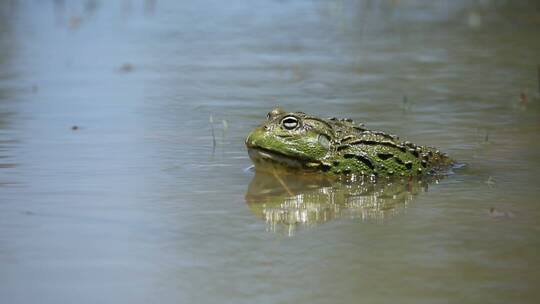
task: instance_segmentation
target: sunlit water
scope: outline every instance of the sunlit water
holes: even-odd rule
[[[177,1],[27,1],[0,3],[0,292],[3,303],[483,303],[537,303],[540,280],[540,108],[537,67],[540,62],[540,13],[534,3],[509,6],[500,1],[484,1],[474,6],[470,1],[226,1],[181,2]],[[344,213],[329,212],[324,220],[269,221],[249,193],[256,181],[242,140],[278,104],[286,109],[324,116],[350,117],[374,129],[385,130],[417,143],[436,146],[467,166],[418,192],[404,187],[405,198],[384,212],[353,208]],[[267,201],[296,203],[312,195],[343,193],[343,184],[280,188],[279,180],[266,177],[274,185],[268,189]]]

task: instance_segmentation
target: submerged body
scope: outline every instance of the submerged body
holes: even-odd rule
[[[415,176],[428,174],[445,169],[452,164],[452,160],[444,154],[433,148],[425,146],[418,146],[406,141],[400,141],[397,136],[378,131],[368,130],[363,125],[354,123],[351,119],[339,119],[334,118],[324,119],[307,115],[301,112],[289,113],[277,108],[268,113],[267,121],[252,131],[246,140],[246,144],[250,157],[255,164],[256,168],[263,168],[268,165],[306,172],[318,172],[330,175],[345,175],[350,174],[366,176]]]

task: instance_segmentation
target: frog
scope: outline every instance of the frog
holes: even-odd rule
[[[282,107],[276,107],[267,114],[265,121],[250,132],[245,141],[249,156],[253,163],[256,170],[274,169],[278,168],[297,173],[321,174],[327,176],[358,176],[374,178],[409,177],[432,175],[443,172],[452,166],[454,162],[448,155],[435,148],[402,140],[398,136],[381,131],[367,129],[363,123],[358,123],[348,118],[339,119],[334,117],[322,118],[301,112],[286,112]]]

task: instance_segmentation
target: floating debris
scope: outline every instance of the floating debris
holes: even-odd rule
[[[495,185],[496,183],[496,182],[492,176],[489,176],[487,180],[485,182],[487,185],[491,187]]]
[[[481,15],[476,12],[472,11],[470,11],[467,16],[467,24],[471,29],[475,29],[479,28],[482,24],[482,19]]]
[[[513,212],[507,211],[500,211],[493,207],[492,206],[489,210],[488,215],[492,218],[515,218],[516,216]]]
[[[79,16],[72,16],[69,20],[69,28],[71,29],[75,29],[79,28],[83,20],[83,18]]]
[[[127,73],[132,72],[134,70],[134,66],[132,64],[128,63],[124,63],[124,64],[120,66],[119,70],[122,72]]]
[[[93,15],[99,6],[99,4],[97,0],[87,0],[84,6],[84,8],[85,12],[89,15]]]
[[[528,96],[525,92],[521,92],[520,97],[520,105],[523,106],[527,106],[527,105],[529,101]]]
[[[155,13],[156,9],[156,4],[157,0],[145,0],[144,6],[145,10],[145,12],[151,15],[152,15]]]

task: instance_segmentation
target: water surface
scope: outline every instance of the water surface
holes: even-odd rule
[[[12,1],[0,4],[0,293],[6,303],[182,303],[187,302],[210,303],[535,303],[540,296],[540,236],[540,108],[537,67],[540,62],[540,14],[535,2],[483,1],[473,5],[468,1],[248,1],[196,1]],[[250,204],[249,188],[254,178],[243,142],[246,135],[276,105],[321,116],[347,117],[418,143],[435,146],[468,166],[416,193],[400,191],[409,197],[389,216],[338,216],[312,224],[269,224]]]

